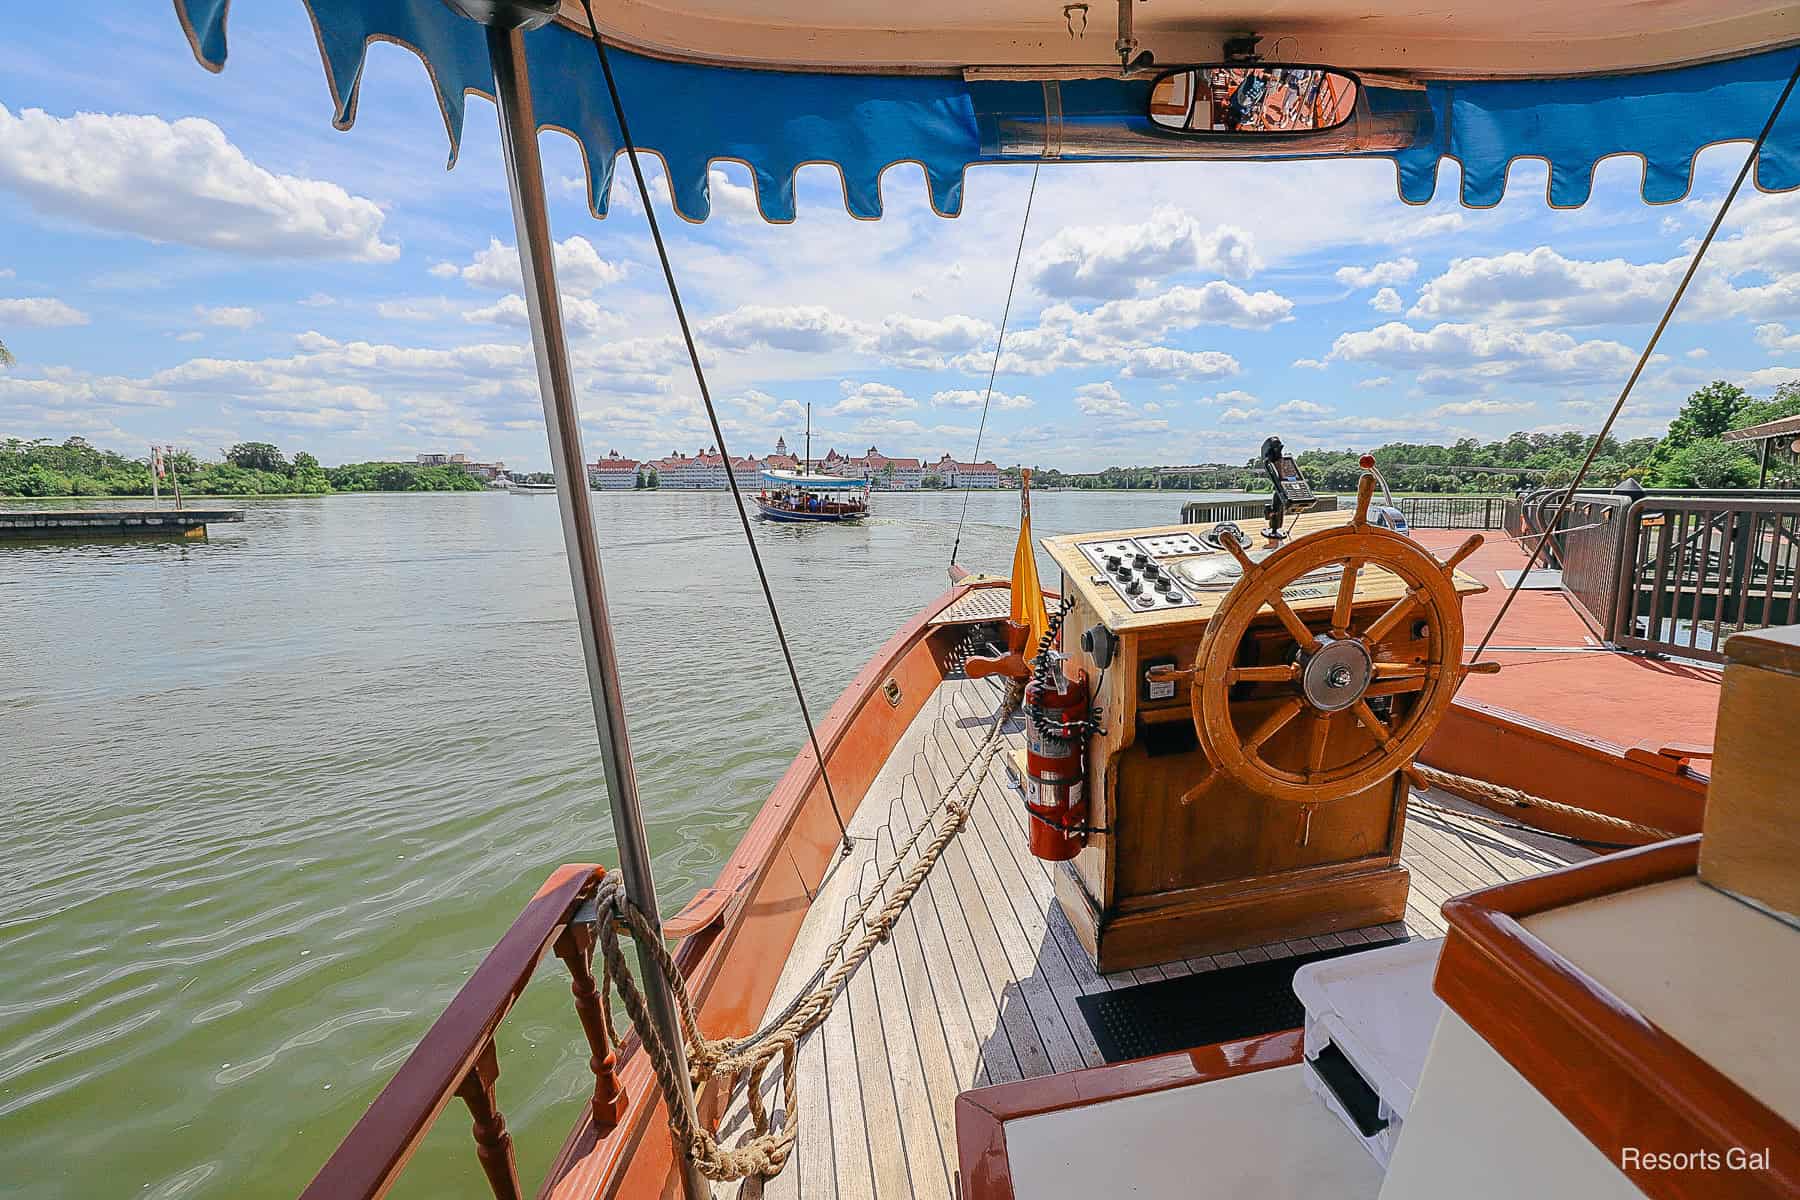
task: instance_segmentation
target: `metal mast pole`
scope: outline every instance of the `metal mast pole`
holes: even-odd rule
[[[583,454],[578,413],[554,267],[553,250],[521,27],[489,23],[486,30],[527,304],[565,542],[625,893],[660,937],[660,921],[629,740]],[[669,985],[645,946],[638,946],[641,985],[658,1035],[673,1056],[676,1077],[689,1078],[683,1042]],[[682,1146],[675,1148],[688,1200],[710,1196],[710,1188]],[[681,1098],[691,1127],[699,1127],[691,1087]]]

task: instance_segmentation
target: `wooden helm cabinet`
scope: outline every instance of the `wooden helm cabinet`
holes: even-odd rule
[[[1166,571],[1196,554],[1186,552],[1210,526],[1174,526],[1050,537],[1042,542],[1061,570],[1061,595],[1074,598],[1060,637],[1070,670],[1085,670],[1101,710],[1100,731],[1089,739],[1086,756],[1092,833],[1085,849],[1053,871],[1058,900],[1098,970],[1108,972],[1403,919],[1410,881],[1400,856],[1407,792],[1398,768],[1359,790],[1315,805],[1274,798],[1215,768],[1200,745],[1190,693],[1200,677],[1181,673],[1153,689],[1146,676],[1156,666],[1192,669],[1208,626],[1226,601],[1226,592],[1183,588],[1186,602],[1139,611],[1116,587],[1095,545],[1128,541],[1165,551],[1151,557]],[[1370,564],[1358,572],[1349,625],[1361,628],[1389,610],[1409,589],[1402,577]],[[1274,663],[1291,658],[1296,638],[1267,606],[1250,624],[1236,661]],[[1286,588],[1280,593],[1309,629],[1324,634],[1334,622],[1339,581]],[[1318,740],[1329,759],[1351,757],[1375,744],[1358,720],[1332,720]],[[1464,573],[1446,568],[1457,644],[1434,649],[1446,672],[1461,670],[1460,597],[1486,588]],[[1398,622],[1380,643],[1382,659],[1425,659],[1428,646],[1411,640],[1424,631],[1409,619]],[[1233,716],[1252,726],[1282,703],[1251,684],[1232,703]],[[1291,521],[1289,542],[1351,522],[1350,511],[1304,514]],[[1269,739],[1268,756],[1319,753],[1319,747],[1298,745],[1309,733],[1298,720]],[[1081,635],[1098,624],[1116,639],[1112,661],[1101,671]]]

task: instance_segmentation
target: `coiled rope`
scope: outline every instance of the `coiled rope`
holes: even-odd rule
[[[1006,742],[1005,725],[1018,706],[1023,689],[1011,685],[984,739],[901,846],[856,915],[828,947],[814,978],[820,981],[761,1029],[743,1038],[709,1039],[702,1034],[685,981],[657,932],[626,895],[619,875],[606,875],[596,893],[598,941],[602,956],[601,1009],[609,1035],[617,1045],[609,999],[615,986],[630,1020],[639,1033],[665,1103],[676,1144],[709,1180],[724,1182],[778,1173],[785,1164],[797,1137],[797,1053],[800,1040],[824,1023],[848,979],[888,935],[950,842],[965,825],[977,793]],[[675,1000],[691,1079],[680,1080],[671,1051],[660,1038],[621,945],[622,935],[636,939],[667,980]],[[688,1120],[682,1087],[700,1088],[712,1079],[722,1080],[727,1100],[742,1081],[753,1128],[734,1146],[722,1146],[711,1131]],[[767,1068],[779,1057],[785,1113],[780,1129],[772,1129],[761,1091]],[[901,872],[902,864],[929,830],[935,830],[911,867]],[[870,910],[892,884],[885,903],[871,918]],[[863,934],[850,945],[852,934],[861,926]]]

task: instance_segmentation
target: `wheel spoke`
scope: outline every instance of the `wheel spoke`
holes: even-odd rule
[[[1323,771],[1329,735],[1334,714],[1319,714],[1314,717],[1310,731],[1307,761],[1307,772],[1315,776]]]
[[[1418,602],[1420,595],[1418,591],[1409,589],[1405,595],[1371,624],[1362,635],[1369,644],[1380,643],[1399,623]]]
[[[1299,698],[1291,698],[1281,702],[1244,742],[1244,749],[1252,755],[1265,743],[1294,719],[1305,706]]]
[[[1430,668],[1422,664],[1391,662],[1375,662],[1373,666],[1373,678],[1377,680],[1424,678],[1430,673]]]
[[[1423,691],[1428,681],[1423,675],[1415,677],[1381,680],[1372,683],[1364,692],[1365,697],[1377,697],[1398,695]]]
[[[1241,683],[1278,683],[1291,681],[1298,675],[1298,668],[1290,664],[1268,666],[1246,667],[1236,667],[1227,669],[1223,676],[1227,686]]]
[[[1364,699],[1357,699],[1351,710],[1358,720],[1384,750],[1390,746],[1391,738],[1388,728],[1373,711]]]
[[[1357,582],[1357,572],[1361,561],[1352,558],[1343,564],[1343,574],[1337,594],[1331,618],[1331,628],[1335,637],[1342,637],[1346,635],[1351,617],[1353,600]]]
[[[1277,590],[1267,602],[1289,632],[1304,650],[1312,651],[1318,647],[1319,641],[1315,634],[1309,629]]]

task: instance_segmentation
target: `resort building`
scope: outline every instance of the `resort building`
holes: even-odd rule
[[[492,481],[507,473],[503,462],[484,463],[472,461],[463,453],[446,454],[440,453],[422,453],[416,455],[416,465],[423,467],[439,467],[450,466],[459,467],[470,475],[485,481]]]
[[[590,487],[597,490],[630,490],[637,486],[641,464],[637,460],[621,456],[615,449],[589,465],[587,471]]]
[[[917,490],[922,486],[924,470],[920,459],[907,457],[893,458],[882,454],[872,445],[863,457],[851,461],[860,464],[862,474],[871,480],[876,488],[887,490]]]
[[[957,462],[947,453],[928,469],[942,478],[944,487],[957,488],[999,488],[1001,484],[1001,475],[998,467],[991,461],[972,463]]]

